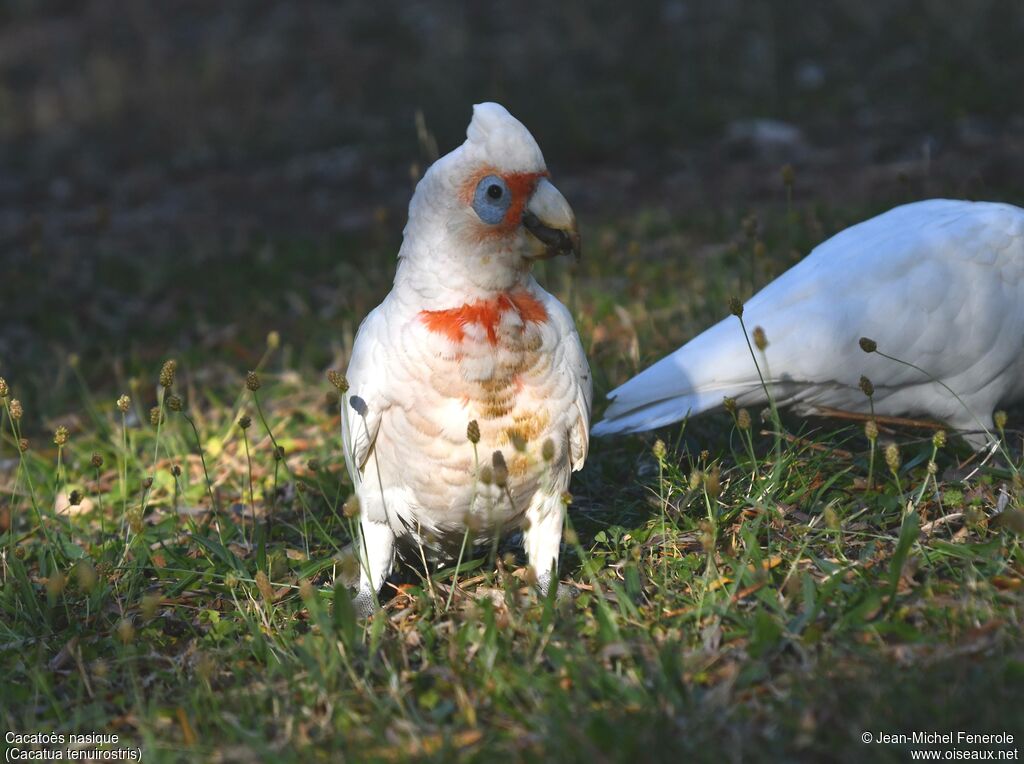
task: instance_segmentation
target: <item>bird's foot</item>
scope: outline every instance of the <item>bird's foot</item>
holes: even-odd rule
[[[368,618],[380,610],[380,606],[377,598],[374,593],[368,589],[361,589],[353,599],[353,609],[357,617],[361,619]]]
[[[557,588],[555,598],[558,605],[573,604],[581,591],[575,587],[559,582]]]
[[[560,582],[556,582],[555,597],[555,601],[558,605],[562,605],[574,602],[579,593],[579,589]],[[553,580],[551,574],[547,574],[538,578],[537,587],[538,591],[543,599],[549,596]]]

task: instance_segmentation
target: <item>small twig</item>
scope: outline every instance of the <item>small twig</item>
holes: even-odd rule
[[[919,530],[923,533],[928,533],[939,526],[947,524],[963,517],[964,512],[954,512],[927,523],[923,524]]]
[[[874,418],[877,423],[897,426],[912,427],[939,430],[947,429],[945,425],[934,421],[882,415],[871,415],[823,406],[816,406],[815,411],[820,415],[838,419],[845,419],[855,421],[867,421]]]
[[[770,430],[761,430],[759,434],[764,435],[780,436],[789,443],[800,446],[806,446],[813,450],[830,454],[845,459],[853,459],[854,455],[850,452],[843,449],[834,448],[829,446],[811,441],[805,438],[800,437],[787,433],[780,433]]]
[[[963,482],[966,483],[970,481],[990,460],[1000,448],[1000,443],[996,440],[987,451],[982,459],[967,476],[963,477]],[[967,463],[971,463],[969,459]],[[976,452],[976,454],[982,452]]]

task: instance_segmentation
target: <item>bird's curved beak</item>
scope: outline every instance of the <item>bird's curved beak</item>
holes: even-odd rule
[[[534,259],[543,259],[571,253],[578,262],[580,255],[580,236],[573,211],[561,193],[545,178],[541,178],[526,208],[523,218],[523,224],[534,240],[531,255]]]

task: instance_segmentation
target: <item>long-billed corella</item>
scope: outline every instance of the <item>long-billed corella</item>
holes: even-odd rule
[[[476,105],[465,143],[432,165],[417,186],[411,202],[393,288],[382,303],[367,316],[359,328],[347,372],[350,408],[342,418],[346,461],[359,498],[361,538],[357,543],[362,572],[356,606],[367,613],[392,566],[397,541],[432,552],[458,549],[469,534],[478,541],[515,528],[523,528],[527,555],[541,591],[546,591],[555,572],[565,513],[564,497],[572,470],[581,469],[588,450],[591,392],[589,368],[569,310],[538,285],[531,272],[535,260],[560,254],[579,254],[579,237],[573,210],[551,182],[540,149],[528,130],[500,105],[488,103]]]
[[[1008,204],[933,199],[901,206],[842,231],[815,248],[805,259],[758,292],[742,308],[748,333],[760,326],[767,341],[761,370],[777,404],[793,406],[799,413],[816,413],[826,408],[865,413],[873,403],[875,414],[924,416],[947,422],[976,447],[984,446],[992,430],[992,412],[1024,396],[1024,210]],[[608,394],[611,404],[593,431],[594,436],[649,430],[719,407],[729,397],[743,407],[767,402],[755,359],[762,355],[752,351],[737,319],[729,316]],[[870,403],[861,387],[861,376],[867,376],[874,388]]]

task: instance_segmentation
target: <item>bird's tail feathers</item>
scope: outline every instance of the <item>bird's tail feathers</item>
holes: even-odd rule
[[[591,431],[596,436],[650,430],[721,406],[726,398],[735,398],[739,405],[755,405],[767,400],[758,371],[737,321],[730,317],[704,332],[679,349],[609,393],[610,404],[602,420]]]
[[[721,406],[726,398],[736,399],[739,405],[755,405],[767,399],[759,382],[712,390],[699,391],[654,401],[638,402],[615,399],[602,420],[592,428],[592,434],[598,437],[617,434],[639,432],[655,429]]]

